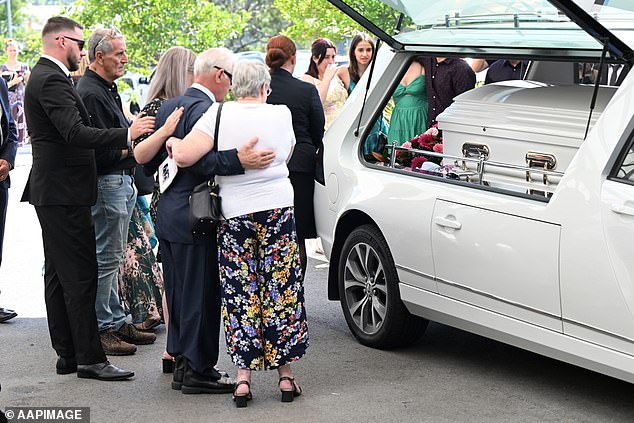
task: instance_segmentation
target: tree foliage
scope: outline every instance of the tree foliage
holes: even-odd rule
[[[79,0],[69,11],[71,17],[81,23],[85,28],[86,40],[93,28],[114,26],[121,30],[125,37],[131,68],[135,68],[147,74],[147,68],[155,64],[163,51],[173,46],[178,45],[189,48],[198,53],[212,47],[225,46],[226,41],[237,37],[242,33],[249,17],[249,13],[245,11],[231,13],[208,1],[186,0]]]
[[[12,12],[11,16],[12,20],[12,25],[14,28],[14,38],[16,38],[16,28],[19,28],[22,23],[26,17],[26,0],[11,0],[11,8]],[[0,4],[0,32],[6,36],[8,35],[7,16],[7,12],[6,1],[2,4]]]
[[[147,74],[148,68],[155,64],[163,51],[174,45],[180,45],[199,52],[211,47],[224,46],[234,51],[251,50],[263,50],[266,43],[271,36],[283,33],[294,39],[300,47],[307,47],[317,37],[327,37],[336,42],[349,38],[355,33],[364,29],[326,0],[107,0],[79,0],[65,8],[60,8],[60,13],[72,17],[84,26],[86,40],[92,30],[100,26],[117,26],[125,35],[130,61],[129,68]],[[40,33],[28,30],[23,24],[28,13],[26,0],[12,0],[13,19],[15,28],[15,38],[19,39],[22,49],[20,59],[32,65],[41,51]],[[398,17],[394,11],[378,0],[345,0],[347,4],[359,11],[388,32],[394,27]],[[0,27],[6,35],[6,9],[0,5]],[[68,0],[60,0],[67,4]]]
[[[336,41],[343,40],[364,29],[354,21],[326,0],[305,0],[301,1],[291,0],[274,0],[274,5],[286,20],[292,23],[283,33],[292,38],[299,44],[308,44],[313,40],[320,37],[326,37]],[[394,10],[377,0],[351,0],[346,3],[381,27],[389,31],[396,26],[398,15]]]
[[[234,51],[253,50],[264,50],[266,44],[269,38],[280,33],[288,26],[288,22],[284,19],[281,12],[273,6],[273,0],[213,0],[215,4],[226,9],[228,11],[236,13],[240,11],[245,11],[250,14],[250,18],[242,33],[238,37],[228,40],[228,47]]]

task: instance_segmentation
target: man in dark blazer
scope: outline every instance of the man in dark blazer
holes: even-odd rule
[[[53,17],[48,20],[42,31],[43,54],[33,69],[25,95],[25,109],[31,137],[33,164],[22,199],[34,205],[41,226],[45,259],[45,297],[49,329],[52,345],[58,355],[56,367],[58,375],[77,372],[77,377],[104,380],[120,380],[132,377],[135,373],[117,368],[108,362],[102,348],[97,330],[95,303],[97,272],[95,237],[90,208],[96,201],[96,170],[94,148],[126,149],[130,144],[130,134],[128,128],[98,129],[90,127],[90,117],[73,85],[69,72],[78,69],[81,58],[85,55],[82,28],[76,21],[63,17]]]
[[[0,226],[0,265],[2,260],[2,252],[6,214],[8,199],[8,190],[10,186],[9,170],[13,169],[17,148],[17,128],[13,119],[8,96],[8,90],[6,82],[2,79],[0,83],[0,101],[1,107],[0,111],[2,114],[0,121]],[[0,308],[0,322],[5,322],[17,316],[17,314],[12,310]]]
[[[194,187],[216,174],[225,175],[241,174],[246,169],[265,168],[272,162],[274,155],[270,150],[253,151],[252,147],[256,140],[251,140],[238,151],[234,150],[215,152],[208,154],[192,167],[180,169],[168,190],[162,193],[158,204],[156,230],[160,245],[169,315],[167,352],[177,357],[172,386],[186,394],[203,393],[228,393],[233,391],[234,383],[214,367],[218,358],[218,342],[220,326],[220,288],[216,234],[212,234],[202,237],[194,237],[188,223],[188,198]],[[201,53],[196,60],[194,68],[195,83],[181,96],[165,101],[156,117],[156,128],[161,127],[176,107],[185,107],[174,136],[182,139],[215,101],[223,101],[231,85],[231,70],[233,66],[233,55],[226,49],[213,48]],[[146,167],[153,173],[168,154],[163,150]]]

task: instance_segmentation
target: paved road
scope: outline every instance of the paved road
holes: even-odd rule
[[[0,326],[0,408],[11,406],[90,406],[92,422],[219,422],[256,421],[305,422],[589,422],[634,422],[634,386],[629,384],[439,324],[431,324],[425,336],[412,347],[396,351],[380,351],[363,347],[353,339],[346,327],[338,304],[326,301],[326,270],[323,263],[313,259],[306,285],[311,341],[307,356],[296,365],[296,373],[306,394],[291,404],[280,404],[274,373],[255,374],[253,388],[255,397],[247,409],[236,410],[229,396],[184,395],[169,388],[170,377],[160,372],[160,358],[165,340],[165,332],[159,331],[156,345],[141,346],[135,356],[112,358],[115,364],[135,370],[138,376],[132,381],[110,383],[77,379],[74,375],[60,376],[54,374],[55,355],[50,346],[44,313],[41,271],[43,257],[38,225],[32,207],[17,203],[28,171],[28,154],[23,154],[12,174],[13,180],[3,267],[0,271],[0,304],[17,308],[21,316]],[[221,354],[220,367],[232,370],[227,355]]]

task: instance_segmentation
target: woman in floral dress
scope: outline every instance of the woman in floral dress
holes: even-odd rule
[[[125,259],[120,270],[120,291],[133,320],[140,329],[147,329],[159,323],[162,316],[167,328],[169,315],[163,292],[163,277],[150,243],[154,233],[152,224],[143,211],[146,207],[137,201],[130,223]],[[191,50],[181,47],[172,47],[161,56],[149,87],[147,103],[141,112],[142,115],[155,116],[166,99],[181,95],[193,81],[193,66],[196,56]],[[134,147],[134,157],[139,164],[148,163],[164,145],[165,138],[154,136],[148,133],[136,139]],[[165,352],[163,356],[163,370],[168,373],[173,367],[173,358]],[[156,186],[152,196],[152,205],[149,214],[155,219],[155,205],[158,200],[158,190]],[[144,167],[137,167],[136,172],[146,171]],[[146,200],[140,196],[141,201]]]
[[[24,90],[30,74],[30,69],[28,65],[17,60],[18,55],[20,50],[17,42],[12,39],[8,39],[5,43],[5,52],[7,56],[7,61],[0,66],[0,70],[5,74],[9,74],[14,76],[8,81],[9,95],[9,99],[12,111],[12,114],[18,130],[18,141],[21,146],[25,143],[27,135],[27,130],[24,112]]]
[[[221,114],[217,102],[198,121],[191,132],[181,142],[173,141],[173,155],[179,167],[191,166],[211,150],[216,142],[219,151],[239,147],[252,137],[258,137],[258,148],[274,150],[275,158],[268,168],[245,171],[244,175],[216,176],[222,198],[222,211],[225,218],[218,231],[220,275],[222,291],[222,312],[228,352],[238,369],[234,399],[238,407],[245,407],[250,396],[251,371],[277,369],[279,377],[278,384],[284,402],[290,402],[302,392],[293,375],[290,364],[303,356],[308,346],[308,335],[300,261],[295,229],[293,205],[293,188],[288,177],[287,162],[290,158],[295,141],[290,110],[284,105],[266,104],[271,78],[267,67],[263,63],[245,60],[237,63],[233,69],[233,92],[238,101],[223,104]],[[216,118],[220,113],[217,141],[215,138]]]

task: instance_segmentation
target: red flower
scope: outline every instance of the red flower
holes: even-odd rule
[[[433,151],[437,153],[443,153],[443,145],[442,143],[438,143],[433,146]]]
[[[422,164],[428,161],[425,157],[421,155],[422,156],[418,156],[412,159],[411,164],[411,168],[414,169],[419,168],[423,165]]]

